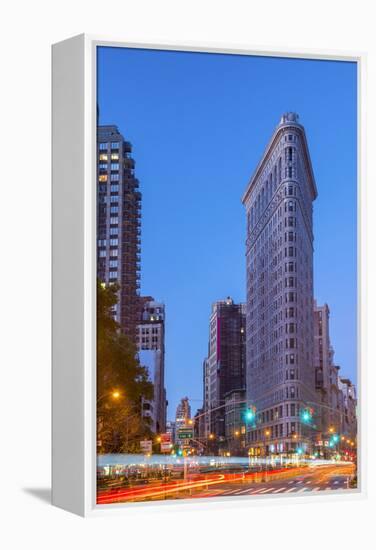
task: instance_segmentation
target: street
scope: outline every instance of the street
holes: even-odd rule
[[[97,497],[97,504],[173,499],[192,498],[206,498],[222,496],[252,496],[280,494],[293,494],[316,493],[352,489],[356,487],[350,483],[355,473],[355,464],[330,464],[318,465],[313,464],[287,469],[272,470],[260,472],[236,473],[222,473],[199,474],[193,475],[184,480],[165,483],[161,482],[150,482],[146,486],[125,488],[119,487],[99,491]]]

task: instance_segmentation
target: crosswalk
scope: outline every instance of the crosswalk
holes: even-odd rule
[[[284,494],[293,494],[312,493],[332,491],[343,489],[347,489],[346,480],[336,480],[324,484],[316,485],[314,480],[306,480],[293,480],[287,481],[282,485],[265,486],[257,487],[257,485],[234,489],[222,492],[221,496],[259,495]]]

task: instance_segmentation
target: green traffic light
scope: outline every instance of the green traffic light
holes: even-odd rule
[[[247,422],[252,422],[255,418],[255,413],[253,409],[249,408],[246,412],[245,414],[245,418]]]
[[[312,419],[312,415],[310,410],[306,409],[302,411],[301,418],[302,422],[308,424],[310,423]]]

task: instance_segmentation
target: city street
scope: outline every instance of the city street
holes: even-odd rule
[[[119,487],[98,491],[97,504],[128,502],[190,498],[204,498],[222,496],[252,496],[280,494],[286,493],[291,494],[318,493],[351,489],[355,488],[351,481],[355,473],[355,466],[351,464],[331,464],[302,466],[288,469],[259,472],[225,473],[195,474],[184,480],[166,483],[156,482],[147,483],[147,486],[127,488]]]

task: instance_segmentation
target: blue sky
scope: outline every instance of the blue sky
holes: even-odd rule
[[[356,381],[356,93],[356,64],[348,62],[325,61],[101,47],[98,52],[98,96],[101,124],[116,124],[127,140],[131,141],[142,194],[142,294],[151,295],[166,303],[166,385],[169,404],[168,418],[173,418],[178,400],[185,395],[191,397],[193,413],[200,405],[202,397],[202,363],[207,351],[209,316],[212,302],[230,296],[236,301],[245,301],[245,217],[241,196],[282,114],[287,111],[297,111],[306,132],[319,195],[314,204],[314,280],[315,296],[319,303],[328,302],[331,313],[331,339],[342,375]]]

